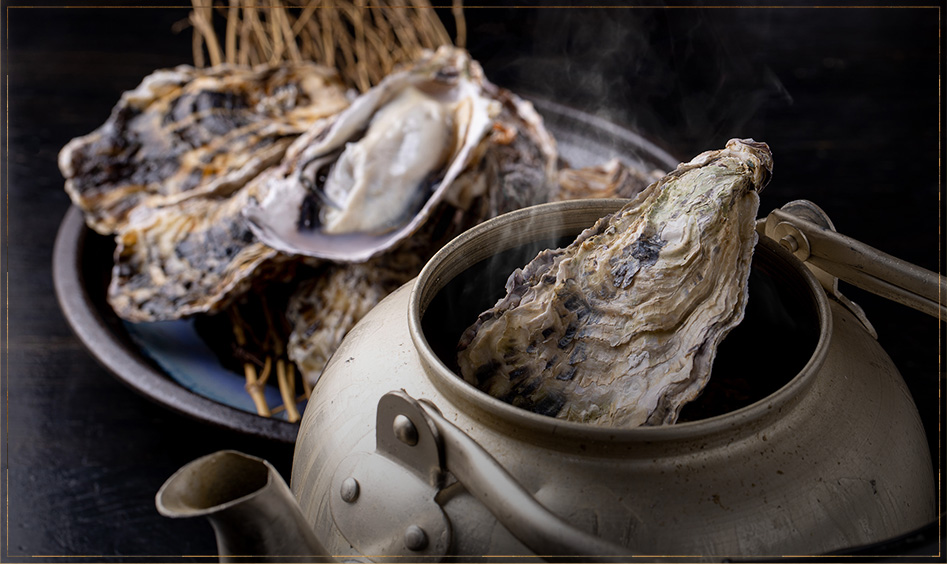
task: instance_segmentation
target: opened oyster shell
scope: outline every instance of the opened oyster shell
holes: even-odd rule
[[[283,252],[345,262],[362,262],[387,251],[418,230],[444,201],[486,219],[490,214],[550,200],[556,188],[556,147],[530,105],[486,82],[480,67],[463,49],[444,47],[426,55],[406,70],[389,75],[380,84],[355,100],[349,108],[309,131],[293,144],[279,173],[270,177],[266,193],[244,212],[258,237],[266,244]],[[509,175],[509,161],[536,160],[521,167],[522,176]]]
[[[750,140],[731,140],[725,149],[703,153],[656,182],[618,212],[599,221],[566,248],[544,251],[507,280],[507,295],[466,331],[460,342],[458,360],[463,378],[491,395],[531,411],[570,420],[605,426],[627,427],[674,423],[683,404],[697,397],[708,380],[718,344],[732,327],[741,322],[747,297],[747,283],[756,236],[754,225],[759,202],[757,192],[766,186],[773,166],[768,145]]]
[[[477,216],[460,211],[450,212],[453,207],[445,203],[434,215],[439,220],[426,222],[419,231],[390,250],[363,263],[345,263],[321,262],[314,274],[306,278],[297,278],[299,285],[290,298],[286,314],[290,329],[286,354],[299,368],[304,377],[313,387],[320,377],[329,359],[341,343],[346,334],[376,305],[388,295],[418,275],[428,260],[446,243],[478,222]],[[491,198],[482,198],[486,203]]]
[[[141,205],[152,207],[170,204],[183,198],[213,194],[227,195],[279,160],[293,139],[319,120],[349,105],[341,82],[335,71],[310,62],[252,69],[223,65],[202,70],[187,66],[159,70],[146,77],[138,87],[123,94],[106,122],[92,133],[72,140],[59,152],[59,167],[66,180],[65,189],[75,204],[84,211],[87,224],[102,235],[121,231],[130,211]]]

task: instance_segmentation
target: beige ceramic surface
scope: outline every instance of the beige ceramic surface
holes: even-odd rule
[[[770,240],[762,239],[756,253],[773,254],[793,283],[806,289],[819,320],[820,338],[800,373],[779,391],[748,407],[710,419],[671,426],[617,431],[566,423],[519,410],[480,393],[449,372],[429,348],[420,328],[421,315],[438,289],[471,264],[525,237],[560,231],[571,235],[621,204],[615,201],[588,201],[546,205],[493,220],[465,234],[438,254],[419,277],[383,301],[351,332],[329,364],[306,411],[297,442],[291,487],[321,543],[335,556],[357,552],[335,526],[330,506],[334,473],[348,455],[375,450],[375,411],[380,396],[401,388],[415,398],[431,400],[446,417],[484,447],[546,507],[576,527],[628,547],[631,554],[745,556],[823,553],[887,539],[928,523],[935,517],[934,477],[923,429],[907,389],[888,356],[848,310],[828,299],[804,266]],[[451,554],[482,555],[529,554],[462,485],[453,485],[437,496],[452,528]],[[401,527],[365,516],[364,527]],[[766,374],[767,366],[747,365],[748,374]]]

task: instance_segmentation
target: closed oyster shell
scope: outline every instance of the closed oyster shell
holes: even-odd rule
[[[558,175],[560,188],[556,196],[556,201],[593,198],[622,198],[631,199],[655,181],[660,179],[665,173],[658,171],[647,174],[617,158],[613,158],[606,162],[597,165],[580,168],[565,167],[559,170]]]
[[[130,211],[139,206],[167,205],[182,198],[233,192],[266,168],[278,162],[292,140],[321,118],[331,115],[349,105],[341,82],[334,70],[310,63],[248,69],[227,64],[201,70],[186,65],[156,71],[144,79],[138,87],[123,94],[105,123],[90,134],[71,140],[59,153],[59,167],[66,180],[65,189],[75,204],[85,212],[87,224],[99,233],[110,234],[121,230]]]
[[[268,186],[257,203],[244,212],[260,240],[283,252],[343,262],[362,262],[392,249],[419,229],[446,201],[483,219],[496,212],[550,200],[556,190],[554,141],[546,132],[531,105],[494,86],[484,79],[481,67],[462,49],[444,47],[427,54],[408,69],[388,75],[380,84],[355,100],[349,108],[307,132],[293,144],[279,173],[270,176]],[[507,161],[539,160],[522,167],[520,182],[514,182]],[[495,201],[483,204],[485,196]]]
[[[107,295],[110,305],[121,318],[134,322],[178,319],[199,313],[213,313],[224,308],[249,289],[253,283],[275,275],[294,258],[282,254],[258,241],[240,214],[256,188],[252,182],[227,198],[192,198],[171,206],[159,208],[142,208],[136,211],[116,238],[115,262]]]
[[[465,210],[471,225],[507,212],[556,199],[559,190],[558,165],[558,152],[555,139],[545,127],[542,118],[531,103],[504,89],[485,83],[485,93],[500,103],[499,112],[493,123],[491,133],[478,147],[468,166],[454,182],[453,188],[444,194],[446,201],[457,209]]]
[[[754,226],[759,200],[757,193],[768,181],[773,162],[767,144],[733,139],[724,150],[705,152],[655,183],[615,214],[601,219],[566,248],[544,251],[507,280],[507,295],[466,331],[460,342],[458,360],[463,378],[491,395],[528,410],[564,419],[605,426],[628,427],[674,423],[683,404],[697,397],[708,380],[717,346],[730,329],[742,321],[752,254],[756,239]]]
[[[306,380],[313,385],[317,382],[330,358],[350,330],[376,305],[389,294],[416,276],[423,266],[422,257],[412,253],[390,253],[364,263],[338,264],[326,263],[316,276],[302,283],[292,296],[286,313],[291,329],[287,347],[287,354],[300,370]]]

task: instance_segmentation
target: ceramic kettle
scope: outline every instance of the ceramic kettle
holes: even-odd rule
[[[943,279],[836,233],[826,215],[809,201],[794,202],[760,220],[746,318],[722,344],[711,381],[735,378],[759,383],[758,396],[725,411],[699,411],[676,425],[618,430],[562,421],[516,408],[468,386],[451,368],[452,347],[461,331],[501,293],[506,274],[541,249],[568,239],[625,203],[619,200],[584,200],[534,206],[487,221],[452,241],[427,264],[419,277],[385,299],[349,333],[316,386],[297,435],[290,490],[266,462],[235,452],[219,452],[193,462],[171,477],[156,496],[159,512],[172,517],[205,516],[212,520],[222,555],[381,561],[493,556],[698,556],[713,559],[741,556],[821,554],[888,539],[930,523],[935,517],[935,479],[923,427],[903,379],[878,343],[864,312],[838,292],[837,276],[915,308],[945,317],[936,296],[946,288]]]

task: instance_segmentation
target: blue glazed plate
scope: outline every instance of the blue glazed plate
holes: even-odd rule
[[[123,323],[133,342],[147,355],[163,368],[168,375],[182,386],[196,394],[229,406],[252,413],[256,413],[255,407],[245,388],[245,377],[222,367],[213,351],[206,345],[195,330],[193,320],[146,323]],[[264,388],[264,394],[268,405],[278,405],[283,402],[278,389],[269,386]],[[286,419],[285,412],[273,414],[275,418]]]

